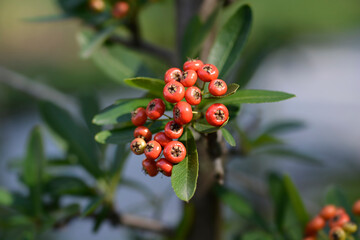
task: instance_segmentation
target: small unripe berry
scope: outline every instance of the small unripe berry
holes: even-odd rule
[[[329,235],[330,240],[345,240],[346,238],[346,234],[344,230],[340,227],[335,227],[331,229]]]
[[[357,226],[356,224],[352,222],[347,222],[349,223],[345,223],[342,228],[343,228],[344,231],[348,233],[352,234],[356,232],[358,227]]]
[[[105,10],[105,2],[102,0],[90,0],[89,5],[92,10],[99,12],[101,12]]]
[[[143,154],[146,146],[146,143],[144,139],[140,138],[136,138],[131,142],[130,147],[133,153],[137,154],[135,155],[139,155]]]

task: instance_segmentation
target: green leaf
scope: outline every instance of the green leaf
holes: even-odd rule
[[[61,108],[51,103],[47,102],[43,102],[40,106],[40,111],[43,119],[52,130],[59,136],[68,144],[69,151],[74,154],[79,158],[79,163],[91,174],[95,177],[99,177],[103,174],[99,166],[99,152],[96,143],[90,133],[86,128],[76,122],[73,118],[68,112]]]
[[[323,163],[319,160],[311,156],[304,154],[293,149],[287,148],[269,148],[271,149],[267,149],[260,151],[255,151],[256,154],[262,154],[278,156],[284,158],[285,158],[288,160],[299,160],[302,162],[321,166],[322,164]]]
[[[109,170],[110,176],[113,176],[117,174],[117,173],[121,175],[122,170],[125,164],[127,158],[130,152],[129,148],[127,144],[129,142],[127,142],[123,144],[119,144],[116,148],[115,154]]]
[[[103,203],[104,199],[104,197],[102,196],[94,198],[93,198],[85,208],[81,215],[81,217],[85,217],[91,214]]]
[[[221,128],[222,133],[224,138],[229,144],[230,145],[234,147],[235,145],[236,147],[236,142],[232,135],[231,134],[227,129],[223,128]]]
[[[200,109],[206,108],[208,106],[215,103],[221,103],[225,105],[227,104],[231,104],[236,105],[234,104],[256,103],[263,103],[276,102],[288,99],[294,97],[295,97],[295,95],[283,92],[276,91],[262,90],[253,90],[247,89],[249,90],[240,90],[238,91],[234,94],[225,98],[217,99],[205,99],[199,104]]]
[[[283,233],[286,214],[286,209],[289,201],[285,186],[282,177],[274,173],[273,173],[268,176],[269,191],[270,195],[272,198],[273,203],[274,215],[275,224],[279,232]]]
[[[198,154],[196,144],[191,130],[188,127],[179,140],[183,143],[187,150],[187,154],[184,160],[179,163],[173,167],[171,179],[172,186],[178,198],[184,201],[188,202],[193,196],[195,192],[197,182],[199,166],[198,158]]]
[[[248,232],[243,235],[241,239],[242,240],[274,240],[275,238],[271,235],[268,234],[268,233],[260,231],[251,231],[253,232]]]
[[[283,180],[290,202],[291,206],[294,211],[298,221],[301,226],[302,229],[305,229],[305,225],[306,225],[309,219],[309,216],[306,210],[299,193],[298,192],[294,184],[289,176],[285,175]]]
[[[13,200],[13,198],[10,192],[3,188],[0,188],[0,205],[5,206],[10,206],[12,204]]]
[[[206,99],[215,99],[224,98],[229,96],[235,94],[239,87],[240,87],[239,85],[235,83],[232,83],[228,85],[227,91],[224,95],[220,96],[212,96]]]
[[[233,65],[239,58],[242,50],[245,44],[247,39],[250,32],[252,21],[252,12],[251,8],[247,5],[243,5],[234,13],[222,27],[215,40],[214,44],[211,49],[209,55],[207,62],[216,65],[222,78],[226,77],[227,74]]]
[[[192,228],[194,222],[195,216],[195,212],[194,205],[190,203],[191,204],[185,204],[184,206],[183,215],[181,220],[177,227],[173,236],[171,236],[171,240],[182,240],[187,239],[187,237]]]
[[[23,172],[24,176],[24,180],[25,184],[29,186],[30,190],[30,196],[32,204],[33,209],[32,210],[35,216],[39,217],[42,213],[42,192],[44,176],[45,162],[45,157],[42,137],[40,127],[34,127],[30,134],[29,140],[28,140]]]
[[[216,194],[222,202],[230,207],[231,209],[242,217],[252,221],[254,223],[266,230],[268,230],[266,223],[260,216],[253,208],[253,207],[247,200],[237,193],[223,186],[217,185],[214,189]]]
[[[141,99],[123,99],[119,100],[114,104],[108,107],[103,110],[93,118],[93,123],[99,125],[114,124],[123,122],[126,119],[120,118],[123,116],[127,114],[128,119],[126,120],[130,121],[131,119],[130,113],[139,107],[146,107],[148,104],[152,99],[148,98],[143,98]]]
[[[270,124],[265,128],[264,133],[269,134],[277,134],[285,132],[292,131],[300,129],[304,127],[304,123],[303,122],[294,120],[295,121],[291,121],[287,120],[289,121],[281,121],[275,122]]]
[[[222,125],[218,127],[214,126],[211,125],[206,122],[206,120],[202,120],[198,122],[194,122],[193,124],[193,128],[197,131],[201,133],[210,133],[215,132],[219,130],[225,126],[228,122],[230,118],[230,116],[227,121]]]
[[[102,30],[97,32],[91,38],[87,38],[83,43],[81,47],[81,51],[80,54],[81,58],[87,59],[88,58],[98,49],[115,30],[117,26],[113,25],[110,25]]]
[[[76,177],[68,176],[56,176],[48,181],[43,189],[50,194],[57,197],[65,195],[78,196],[93,196],[96,192],[88,186],[87,185],[84,181]]]
[[[125,78],[124,83],[132,87],[147,90],[152,94],[155,96],[159,97],[163,97],[163,90],[165,86],[165,84],[164,80],[160,79],[150,78],[142,77],[138,77],[136,78],[132,78],[126,79]]]
[[[273,145],[277,145],[285,143],[283,141],[273,136],[267,134],[263,134],[259,136],[254,140],[253,140],[251,144],[253,148],[257,148],[265,146]]]
[[[80,97],[80,106],[82,115],[86,123],[86,124],[92,135],[94,135],[101,130],[101,126],[97,126],[92,123],[92,120],[95,115],[100,112],[99,100],[98,99],[95,94],[88,94],[90,95],[85,95]]]
[[[213,12],[208,18],[205,23],[202,23],[200,18],[197,14],[190,20],[185,31],[182,42],[182,60],[186,62],[186,58],[196,58],[201,48],[202,44],[210,32],[213,27],[215,22],[218,17],[221,7],[217,7]]]

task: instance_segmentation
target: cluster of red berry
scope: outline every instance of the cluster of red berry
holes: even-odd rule
[[[217,79],[219,74],[218,70],[213,64],[204,64],[199,60],[189,60],[183,66],[184,72],[177,68],[170,68],[165,74],[164,80],[166,84],[163,90],[163,94],[164,98],[167,102],[175,104],[173,108],[173,118],[169,117],[170,121],[165,125],[164,132],[157,133],[152,141],[152,134],[148,128],[143,126],[148,119],[155,121],[165,114],[165,104],[162,99],[157,98],[150,101],[146,109],[140,107],[132,112],[132,123],[137,127],[134,132],[135,139],[131,142],[131,150],[138,155],[145,153],[146,159],[142,162],[145,172],[151,176],[156,176],[159,170],[166,176],[171,176],[173,165],[182,161],[186,156],[186,147],[179,141],[174,141],[182,136],[184,130],[184,126],[193,120],[193,107],[201,103],[203,91],[194,85],[198,78],[203,82],[203,89],[206,82],[209,82],[208,90],[211,95],[218,96],[223,96],[227,91],[227,85],[223,80]],[[205,116],[208,123],[214,126],[221,126],[228,120],[229,114],[228,110],[224,104],[215,103],[208,108]],[[155,162],[160,156],[162,151],[164,156]],[[185,98],[186,101],[181,101]]]
[[[307,225],[305,231],[305,236],[304,240],[316,240],[318,231],[322,230],[328,223],[329,229],[330,227],[329,236],[330,240],[344,240],[351,236],[351,235],[357,231],[357,226],[355,223],[351,222],[350,217],[343,207],[337,207],[333,205],[327,205],[321,210],[319,214],[312,219]],[[353,205],[353,214],[360,216],[360,199]]]
[[[129,10],[130,7],[128,2],[122,1],[117,1],[112,7],[112,16],[115,18],[119,19],[124,17],[128,14]],[[89,3],[91,9],[95,11],[100,12],[104,11],[106,7],[106,4],[104,0],[90,0]]]

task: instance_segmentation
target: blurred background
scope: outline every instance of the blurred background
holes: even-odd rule
[[[318,211],[326,189],[334,185],[340,186],[352,201],[360,197],[359,183],[360,179],[360,94],[360,0],[339,1],[335,0],[282,0],[266,1],[254,0],[249,2],[254,12],[254,26],[244,54],[256,63],[249,75],[250,82],[246,79],[238,81],[246,88],[277,90],[296,94],[297,98],[274,104],[246,105],[238,121],[245,127],[256,119],[256,128],[261,129],[276,121],[292,120],[302,123],[302,128],[282,134],[281,138],[291,147],[320,161],[318,165],[307,164],[271,157],[250,156],[242,159],[235,154],[230,155],[229,168],[237,168],[251,178],[263,178],[263,173],[272,170],[289,173],[299,189],[309,211]],[[83,25],[79,20],[71,19],[49,22],[32,22],[28,20],[36,17],[62,14],[56,2],[51,0],[7,1],[2,0],[0,4],[0,66],[24,75],[32,81],[48,85],[66,94],[77,96],[88,94],[99,96],[103,108],[120,98],[129,97],[139,93],[118,83],[99,70],[93,61],[81,59],[79,54],[80,50],[76,37]],[[28,134],[34,125],[43,124],[37,109],[37,100],[4,84],[0,78],[0,186],[25,192],[16,175],[16,161],[24,156]],[[131,156],[126,164],[125,177],[143,182],[152,193],[166,196],[165,205],[175,210],[165,213],[146,208],[146,197],[125,187],[118,192],[119,209],[155,217],[174,225],[179,220],[181,203],[172,192],[170,181],[160,176],[150,180],[140,171],[137,157]],[[174,26],[174,1],[162,0],[147,6],[141,13],[141,29],[146,40],[171,49],[175,47]],[[92,235],[90,220],[77,220],[66,228],[48,233],[44,239],[99,239],[103,237],[109,239],[124,239],[130,233],[121,228],[113,228],[106,223],[96,235]],[[58,157],[62,153],[47,131],[45,144],[47,155]],[[227,177],[240,183],[233,185],[241,191],[247,188],[241,182],[241,176],[234,174]],[[153,74],[162,79],[161,69]],[[75,174],[86,175],[80,171]]]

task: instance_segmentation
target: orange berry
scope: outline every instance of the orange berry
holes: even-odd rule
[[[329,220],[329,224],[330,228],[341,227],[346,223],[350,221],[350,217],[349,216],[343,208],[338,208],[334,217]]]
[[[320,216],[326,220],[328,220],[332,218],[336,215],[336,210],[337,210],[336,206],[332,205],[327,205],[324,207],[323,208],[320,213]]]
[[[304,240],[317,240],[316,236],[308,236],[304,238],[302,239]]]
[[[315,216],[307,225],[305,231],[306,235],[309,236],[315,235],[318,231],[325,227],[325,221],[322,217],[318,216]]]
[[[352,211],[353,211],[354,215],[360,216],[360,199],[358,200],[354,203]]]

